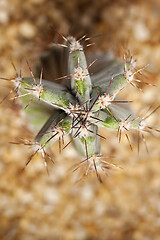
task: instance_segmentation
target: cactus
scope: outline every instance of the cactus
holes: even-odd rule
[[[77,151],[83,158],[81,163],[87,163],[88,165],[85,175],[92,171],[95,171],[100,182],[101,182],[100,173],[113,166],[102,159],[100,138],[105,138],[99,134],[98,127],[102,127],[110,130],[117,131],[119,143],[121,140],[121,134],[124,133],[129,143],[131,150],[133,150],[128,134],[129,130],[137,131],[139,137],[141,133],[144,140],[143,131],[160,131],[146,125],[145,120],[149,115],[143,118],[137,117],[131,109],[129,102],[118,98],[117,94],[129,84],[137,88],[135,74],[141,70],[135,70],[136,62],[132,57],[124,57],[124,61],[117,60],[108,54],[103,55],[100,62],[95,60],[88,65],[86,59],[84,52],[84,48],[81,43],[82,39],[87,41],[86,35],[77,41],[74,37],[63,38],[66,42],[63,44],[54,44],[51,49],[55,55],[56,59],[59,64],[58,68],[60,73],[58,78],[62,83],[60,84],[43,79],[43,72],[42,70],[39,78],[36,79],[27,61],[31,76],[27,77],[18,76],[12,80],[15,84],[15,88],[18,94],[12,99],[20,98],[23,106],[24,111],[28,117],[30,123],[38,133],[35,138],[34,143],[25,142],[26,145],[35,145],[35,152],[28,161],[27,165],[37,151],[41,152],[46,163],[46,148],[59,140],[59,149],[60,151],[72,142]],[[64,146],[64,137],[70,135],[70,141]],[[63,63],[60,63],[60,53],[63,58]],[[65,72],[65,76],[60,76],[61,72]],[[94,73],[90,72],[92,67]],[[63,67],[63,71],[59,70]],[[45,60],[42,57],[42,62]]]

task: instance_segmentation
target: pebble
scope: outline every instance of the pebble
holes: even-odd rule
[[[19,34],[25,38],[29,39],[33,39],[31,38],[35,37],[36,33],[36,27],[31,23],[27,21],[26,22],[22,22],[19,27]]]
[[[137,22],[133,27],[133,31],[134,37],[135,37],[137,41],[141,42],[145,42],[145,41],[149,40],[150,36],[150,34],[149,30],[146,25],[145,23],[141,22]]]

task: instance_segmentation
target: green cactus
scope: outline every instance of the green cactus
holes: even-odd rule
[[[134,114],[130,106],[129,101],[122,100],[117,98],[118,93],[129,84],[135,87],[134,77],[136,72],[135,67],[136,62],[131,57],[122,62],[106,54],[101,57],[100,64],[96,60],[87,65],[84,49],[80,41],[72,37],[64,38],[67,45],[58,46],[56,45],[52,47],[52,51],[59,64],[59,80],[64,81],[60,84],[44,80],[41,73],[40,78],[35,78],[31,70],[31,77],[17,77],[14,81],[19,96],[14,98],[21,98],[22,104],[30,122],[38,133],[35,138],[36,152],[40,151],[45,159],[46,148],[54,143],[58,140],[60,151],[69,144],[73,142],[75,148],[84,159],[83,161],[89,164],[86,174],[91,171],[95,171],[99,180],[101,181],[99,173],[109,166],[102,160],[100,138],[104,136],[99,135],[98,128],[99,126],[110,130],[117,131],[119,140],[121,140],[121,133],[124,132],[132,150],[132,147],[127,132],[132,129],[140,133],[148,128],[145,123],[145,119],[141,119]],[[66,135],[70,135],[71,141],[65,146],[63,144],[63,139]],[[62,55],[63,63],[59,63],[60,55]],[[90,67],[93,68],[94,74],[90,74]],[[46,63],[43,57],[42,62]]]

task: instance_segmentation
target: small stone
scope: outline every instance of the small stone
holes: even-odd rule
[[[6,11],[2,11],[1,9],[0,14],[0,23],[5,24],[9,21],[9,19],[8,12]]]
[[[146,41],[150,38],[150,34],[149,30],[146,25],[142,22],[138,22],[134,25],[133,32],[134,30],[134,35],[137,40],[141,42],[145,42]]]
[[[22,35],[24,38],[31,39],[36,35],[36,29],[34,25],[29,22],[25,22],[21,23],[19,27],[19,31],[20,35]]]
[[[7,0],[1,0],[0,3],[0,23],[3,24],[7,24],[9,20],[9,4]]]

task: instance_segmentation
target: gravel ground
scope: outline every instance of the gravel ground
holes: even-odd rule
[[[118,157],[114,161],[123,168],[112,172],[104,180],[101,185],[94,174],[89,176],[85,179],[78,181],[78,174],[72,173],[71,168],[78,157],[71,145],[59,155],[58,150],[58,143],[51,147],[55,165],[49,164],[50,176],[47,175],[42,159],[38,156],[22,171],[32,150],[23,145],[15,145],[8,143],[20,137],[26,137],[32,133],[27,125],[27,120],[20,110],[18,104],[12,102],[7,99],[0,106],[0,239],[5,240],[45,240],[135,240],[160,240],[160,162],[159,135],[155,136],[147,135],[146,139],[149,150],[148,155],[142,142],[139,156],[137,155],[136,136],[132,134],[131,139],[134,149],[133,154],[130,150],[127,142],[124,137],[119,145],[116,134],[108,131],[102,131],[107,140],[102,142],[102,150],[104,157],[113,154]],[[66,1],[60,0],[30,0],[26,1],[16,0],[0,0],[0,76],[5,77],[15,76],[15,72],[11,64],[11,58],[18,69],[20,59],[26,57],[33,67],[37,61],[40,52],[45,49],[48,43],[59,40],[54,28],[65,35],[70,34],[80,36],[86,33],[90,36],[101,35],[94,39],[96,46],[87,49],[88,54],[92,52],[112,50],[116,55],[120,55],[125,46],[130,49],[132,54],[137,60],[137,64],[142,67],[149,63],[144,72],[149,72],[144,79],[156,85],[157,87],[147,86],[143,88],[144,93],[130,86],[124,94],[125,99],[133,99],[133,108],[142,116],[152,103],[157,107],[160,103],[160,33],[159,29],[160,23],[160,4],[158,0],[149,1],[112,1],[70,0]],[[6,81],[0,81],[0,99],[6,96],[12,85]],[[148,120],[148,125],[160,128],[159,112],[157,110]],[[25,63],[22,69],[25,75],[27,70]]]

